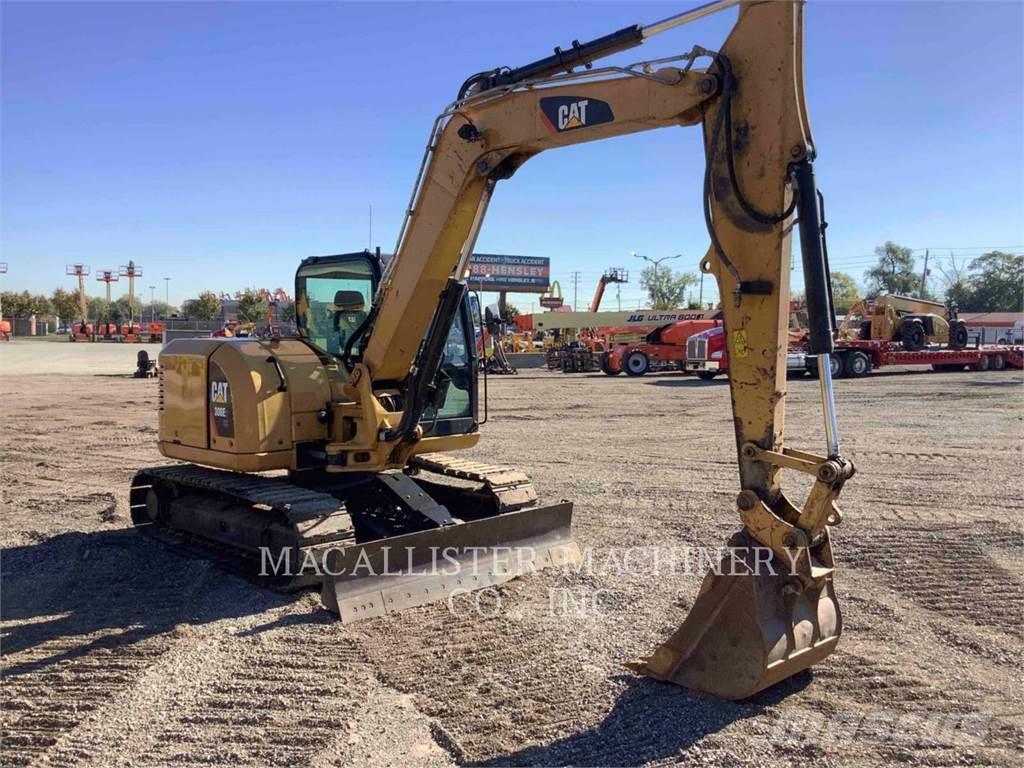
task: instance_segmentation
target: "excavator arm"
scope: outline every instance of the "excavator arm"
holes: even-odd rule
[[[719,281],[730,362],[729,371],[740,483],[737,505],[743,527],[731,544],[755,553],[740,559],[747,576],[709,574],[689,618],[669,641],[633,668],[650,675],[732,698],[747,696],[815,662],[833,650],[842,627],[832,584],[832,560],[828,528],[841,520],[834,501],[854,467],[840,456],[828,358],[834,333],[821,201],[813,174],[814,146],[807,117],[803,86],[803,1],[739,2],[724,0],[647,27],[634,26],[513,71],[498,70],[470,78],[455,101],[436,120],[394,255],[382,278],[367,320],[349,349],[351,402],[336,408],[333,434],[349,436],[328,445],[334,471],[400,469],[413,453],[472,445],[477,434],[425,438],[418,423],[434,392],[445,340],[464,295],[468,262],[497,182],[510,178],[524,162],[546,150],[672,126],[701,126],[707,162],[700,197],[711,245],[700,267]],[[798,216],[810,329],[810,352],[818,356],[827,447],[824,457],[792,449],[783,444],[790,263],[794,213]],[[731,34],[717,52],[698,47],[683,56],[639,65],[556,72],[638,44],[649,36],[737,3],[740,13]],[[783,494],[780,479],[783,469],[810,474],[815,483],[803,505],[797,507]],[[769,551],[772,563],[788,565],[781,573],[762,575],[758,551]],[[382,393],[400,393],[401,412],[382,406]]]

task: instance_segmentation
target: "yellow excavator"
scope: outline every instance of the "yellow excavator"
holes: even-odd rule
[[[704,138],[703,212],[711,243],[700,269],[716,277],[723,299],[740,487],[736,502],[741,523],[723,567],[711,569],[686,620],[652,655],[630,665],[643,674],[728,698],[744,698],[814,664],[834,650],[841,632],[829,528],[841,521],[835,500],[854,468],[840,453],[829,361],[834,332],[821,197],[816,188],[803,80],[803,3],[722,0],[647,26],[635,25],[520,67],[484,71],[468,78],[434,123],[394,253],[387,263],[368,252],[305,259],[295,275],[297,339],[175,339],[162,352],[159,445],[162,455],[185,463],[139,471],[131,491],[132,518],[142,531],[181,547],[215,552],[218,560],[290,588],[320,581],[325,605],[347,621],[388,613],[506,580],[534,569],[571,563],[580,557],[570,533],[572,503],[542,504],[525,473],[457,458],[452,453],[478,444],[487,401],[479,395],[476,333],[467,288],[468,262],[496,186],[539,152],[660,128],[698,126]],[[819,456],[783,444],[793,214],[798,215],[811,347],[819,364],[827,451]],[[724,45],[633,65],[593,67],[595,60],[642,44],[647,38],[727,7],[739,5],[738,18]],[[782,469],[809,474],[814,484],[801,506],[789,501],[781,486]]]

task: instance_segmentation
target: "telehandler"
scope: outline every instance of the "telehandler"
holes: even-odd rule
[[[131,490],[132,517],[142,530],[186,547],[209,547],[222,562],[266,566],[289,587],[321,579],[324,603],[347,621],[404,609],[580,557],[570,534],[572,503],[541,504],[528,478],[520,470],[457,459],[450,453],[478,444],[482,420],[474,328],[467,293],[468,262],[496,185],[544,150],[660,128],[698,125],[707,148],[702,200],[711,245],[700,267],[719,281],[730,356],[729,372],[741,487],[736,501],[743,528],[731,538],[733,566],[709,573],[685,622],[650,657],[631,664],[640,673],[728,698],[744,698],[824,659],[836,646],[842,625],[834,588],[829,526],[841,522],[835,500],[854,467],[841,456],[829,364],[834,330],[820,200],[812,167],[815,155],[803,90],[803,2],[742,2],[722,0],[650,25],[634,25],[516,69],[500,68],[471,75],[435,122],[393,256],[385,268],[370,252],[308,258],[298,267],[295,290],[298,339],[175,339],[161,354],[160,448],[164,456],[189,463],[140,470]],[[783,441],[791,235],[797,213],[813,353],[818,355],[827,447],[823,456],[789,448]],[[723,46],[627,66],[591,67],[595,60],[639,45],[652,36],[735,4],[739,17]],[[782,469],[810,474],[814,485],[800,507],[781,490]],[[281,575],[281,561],[302,563]],[[767,569],[758,549],[771,555]]]
[[[923,299],[895,294],[883,294],[872,300],[857,301],[848,311],[838,329],[838,338],[842,340],[876,340],[898,342],[908,351],[918,351],[930,344],[940,344],[950,349],[964,349],[968,343],[968,332],[965,322],[958,319],[956,306],[947,307],[941,303]]]

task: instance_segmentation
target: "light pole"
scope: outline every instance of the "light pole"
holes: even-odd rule
[[[156,286],[154,285],[150,285],[149,288],[151,292],[151,322],[155,322],[155,303],[154,294]]]
[[[652,264],[654,269],[652,283],[656,292],[658,290],[657,277],[658,268],[663,262],[676,259],[681,258],[683,254],[675,254],[677,255],[663,257],[655,260],[645,255],[641,255],[634,251],[630,254],[635,258],[640,258]],[[651,307],[655,309],[658,307]]]
[[[169,306],[169,283],[171,279],[170,277],[164,277],[165,285],[165,304]]]

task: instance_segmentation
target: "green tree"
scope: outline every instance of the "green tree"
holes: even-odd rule
[[[657,268],[653,265],[644,269],[641,273],[640,281],[641,287],[647,291],[651,308],[657,310],[673,309],[681,306],[685,298],[687,288],[697,283],[698,279],[695,274],[686,272],[675,272],[667,267]]]
[[[49,299],[42,295],[32,295],[27,291],[17,292],[3,292],[0,302],[5,316],[20,318],[28,318],[34,315],[41,317],[50,315],[52,311]]]
[[[238,317],[241,322],[252,323],[257,323],[265,320],[266,316],[266,303],[257,290],[249,288],[236,294],[238,302]]]
[[[62,324],[74,321],[80,313],[77,290],[69,292],[61,288],[56,288],[53,293],[50,300],[52,311],[60,320]]]
[[[211,320],[217,317],[221,311],[221,303],[216,294],[210,291],[204,291],[195,299],[188,303],[188,316],[201,320]]]
[[[842,272],[831,272],[831,284],[835,313],[840,314],[846,314],[850,308],[861,297],[856,280],[851,276]]]
[[[917,295],[920,287],[920,275],[916,273],[912,250],[887,240],[884,245],[875,248],[875,255],[879,258],[876,266],[864,273],[867,284],[867,298],[873,298],[881,294],[888,293],[904,295]]]
[[[961,311],[1024,311],[1024,256],[994,251],[982,255],[967,264],[962,261],[958,263],[955,256],[951,256],[949,266],[939,267],[946,281],[945,296],[947,302],[956,303]]]
[[[141,299],[137,296],[133,297],[133,301],[129,304],[129,297],[125,295],[115,300],[114,304],[121,317],[126,321],[131,318],[138,323],[142,315],[143,305]]]
[[[102,323],[110,322],[113,303],[108,303],[104,298],[96,297],[88,298],[88,316],[97,322]]]
[[[1018,312],[1024,310],[1024,256],[994,251],[985,254],[973,260],[970,265],[970,302],[974,311],[1001,311]]]
[[[142,307],[142,315],[141,319],[148,322],[154,318],[157,320],[178,314],[179,310],[178,307],[170,305],[161,301],[155,301]]]

